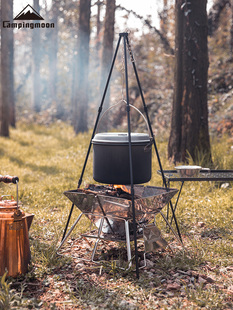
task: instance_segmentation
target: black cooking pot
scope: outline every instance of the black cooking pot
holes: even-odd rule
[[[92,141],[93,147],[93,176],[94,180],[101,183],[114,184],[131,184],[130,174],[129,153],[129,148],[128,133],[97,133]],[[133,183],[138,184],[148,182],[151,178],[151,140],[148,134],[140,133],[131,133],[132,158],[133,172]]]

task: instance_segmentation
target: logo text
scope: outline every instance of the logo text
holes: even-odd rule
[[[23,22],[19,23],[12,23],[9,21],[3,21],[3,28],[17,28],[15,29],[28,28],[32,29],[37,28],[55,28],[54,23],[27,23]]]

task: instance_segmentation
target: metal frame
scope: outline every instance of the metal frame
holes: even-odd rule
[[[220,181],[224,182],[228,181],[233,182],[233,170],[210,170],[202,169],[204,170],[200,170],[200,172],[198,176],[194,177],[181,177],[177,171],[178,170],[164,170],[163,173],[165,177],[167,180],[168,188],[170,188],[170,182],[179,182],[181,183],[177,198],[176,199],[175,205],[173,209],[175,213],[178,204],[181,193],[183,188],[184,182],[192,182],[213,181],[220,182]],[[170,225],[171,225],[174,218],[174,217],[173,213],[170,220]],[[167,221],[169,218],[169,206],[167,209]],[[161,174],[161,170],[158,170],[158,173]]]
[[[145,114],[149,127],[149,129],[157,157],[163,181],[163,184],[168,191],[168,186],[164,175],[162,166],[155,140],[151,124],[148,113],[148,110],[144,98],[136,67],[135,62],[131,48],[128,38],[128,33],[124,32],[119,34],[119,37],[107,80],[106,84],[100,105],[98,109],[97,117],[95,123],[93,131],[86,156],[80,178],[78,182],[78,188],[80,188],[92,145],[92,139],[94,138],[100,117],[102,111],[105,98],[111,77],[116,58],[119,48],[121,40],[123,39],[124,49],[124,62],[125,76],[126,98],[127,123],[128,127],[129,151],[129,163],[131,186],[133,222],[134,241],[135,251],[136,273],[137,278],[139,278],[138,252],[137,245],[137,237],[136,232],[137,226],[135,218],[134,191],[133,171],[132,160],[131,128],[130,113],[129,95],[128,84],[128,73],[127,54],[127,50],[130,56],[133,68],[137,82],[143,105]],[[76,221],[69,232],[66,234],[74,207],[74,203],[72,205],[65,228],[62,239],[62,245],[73,229],[73,228],[79,218]],[[176,227],[180,239],[182,243],[182,241],[179,229],[171,201],[170,200],[170,205],[173,215],[175,221]]]
[[[129,224],[129,220],[115,216],[109,216],[108,214],[108,217],[100,215],[101,221],[100,219],[100,224],[98,228],[91,232],[92,234],[88,233],[84,233],[80,235],[83,237],[88,238],[93,238],[97,239],[95,243],[91,254],[91,258],[89,259],[80,258],[80,260],[86,261],[90,261],[96,263],[101,263],[101,261],[97,261],[94,259],[98,244],[100,240],[110,241],[123,242],[125,241],[126,243],[127,256],[128,260],[128,265],[127,269],[123,268],[119,266],[120,269],[129,270],[132,266],[132,260],[130,240]],[[101,236],[102,232],[102,228],[104,223],[104,220],[108,220],[109,219],[117,219],[125,222],[125,240],[119,239],[109,238],[111,237],[107,238],[105,236]],[[91,215],[96,216],[96,213],[95,215],[91,213],[87,212],[82,212],[78,217],[74,224],[73,224],[71,228],[64,239],[62,241],[57,250],[57,253],[67,239],[75,227],[81,219],[83,215]],[[146,267],[146,252],[144,252],[143,256],[144,260],[144,264],[138,268],[140,269]],[[136,239],[143,238],[143,235],[139,235]]]

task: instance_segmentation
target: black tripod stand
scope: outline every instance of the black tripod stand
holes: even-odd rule
[[[107,81],[102,98],[101,103],[98,109],[98,113],[89,145],[85,160],[81,174],[78,184],[78,188],[80,188],[85,170],[86,166],[89,156],[93,139],[95,135],[100,117],[102,111],[105,98],[114,66],[116,58],[119,48],[121,40],[123,39],[124,49],[124,62],[125,76],[126,98],[127,123],[128,127],[129,156],[129,162],[131,193],[133,223],[134,243],[135,249],[136,273],[137,278],[139,278],[138,252],[137,245],[137,226],[135,218],[134,187],[132,156],[131,130],[130,109],[129,99],[128,78],[127,51],[129,53],[133,67],[139,90],[143,105],[144,111],[148,124],[150,133],[157,157],[164,185],[168,192],[168,186],[164,174],[158,151],[155,140],[150,120],[148,114],[147,106],[146,106],[142,90],[137,71],[132,51],[129,42],[128,37],[128,33],[120,33],[116,48],[110,69]],[[72,204],[62,239],[62,240],[66,237],[66,233],[74,207],[74,204]],[[174,210],[171,201],[170,200],[170,205],[175,223],[176,227],[180,239],[181,241],[181,237]]]

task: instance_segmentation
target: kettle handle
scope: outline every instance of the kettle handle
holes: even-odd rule
[[[0,201],[2,201],[4,197],[11,197],[11,200],[14,201],[14,197],[11,195],[3,195],[0,197]]]
[[[18,186],[19,178],[17,176],[13,176],[5,175],[6,176],[0,175],[0,182],[9,183],[11,183],[16,184],[16,188],[17,204],[17,211],[19,210],[18,195]]]
[[[96,129],[97,134],[98,132],[98,130],[99,124],[102,119],[107,112],[117,106],[119,103],[124,102],[126,104],[127,104],[126,100],[122,99],[120,101],[110,107],[105,111],[104,112],[100,118],[99,121],[98,125]],[[129,106],[135,109],[143,118],[147,126],[148,131],[149,133],[149,137],[150,135],[150,130],[149,125],[145,117],[139,109],[134,106],[130,104],[129,105]]]
[[[0,175],[0,182],[8,183],[12,183],[15,184],[19,182],[19,178],[17,176],[13,176],[5,175],[6,176]]]

